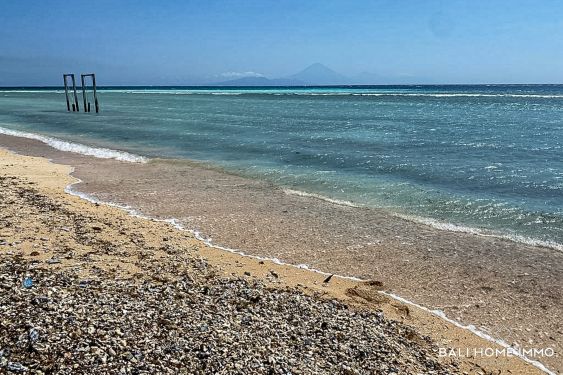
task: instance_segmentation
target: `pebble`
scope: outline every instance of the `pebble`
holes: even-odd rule
[[[4,260],[0,265],[0,307],[2,319],[10,321],[9,328],[0,332],[0,347],[3,351],[0,357],[9,360],[3,366],[13,372],[24,372],[31,366],[53,374],[84,373],[120,374],[125,367],[125,373],[175,373],[178,367],[186,373],[278,373],[329,374],[340,373],[359,374],[376,372],[385,365],[399,373],[423,373],[450,374],[458,371],[455,365],[440,364],[429,340],[424,338],[412,342],[404,337],[419,337],[411,328],[386,319],[377,312],[353,311],[341,302],[321,300],[298,291],[269,289],[265,284],[255,279],[211,277],[211,265],[201,270],[196,259],[191,276],[193,283],[170,281],[166,283],[139,282],[112,279],[109,273],[97,281],[96,288],[80,288],[81,277],[71,269],[35,269],[36,275],[42,282],[19,297],[15,291],[26,265]],[[23,332],[31,344],[45,349],[31,353],[16,342]],[[68,353],[68,360],[53,362],[50,353]],[[20,332],[32,320],[36,326]],[[45,295],[49,295],[48,302],[38,303]],[[183,299],[173,298],[179,293],[183,293]]]
[[[28,371],[28,368],[21,364],[16,362],[8,362],[6,369],[9,371],[15,372],[18,373],[22,373]]]

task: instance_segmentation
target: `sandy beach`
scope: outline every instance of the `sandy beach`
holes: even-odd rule
[[[563,375],[563,27],[563,2],[551,1],[256,1],[78,1],[0,1],[0,349],[0,375],[304,374],[385,375]]]
[[[110,164],[116,173],[152,166],[101,160],[55,151],[37,142],[2,136],[2,145],[20,152],[43,155],[68,165],[54,164],[45,159],[20,156],[1,150],[2,204],[1,224],[2,288],[2,365],[15,371],[26,369],[34,373],[58,372],[89,373],[94,367],[98,371],[134,373],[194,373],[221,369],[226,373],[250,368],[253,372],[334,373],[495,373],[530,374],[543,372],[515,356],[457,358],[439,355],[439,348],[463,352],[475,348],[504,348],[412,305],[403,303],[380,292],[398,292],[396,279],[417,280],[421,277],[395,263],[393,279],[386,273],[355,273],[371,281],[363,282],[334,276],[326,283],[327,275],[216,249],[167,223],[135,217],[118,208],[92,203],[64,192],[67,185],[78,182],[70,173],[87,181],[74,186],[74,190],[89,191],[101,181],[89,181],[87,174],[104,165],[108,173],[106,181],[123,184],[123,180],[111,180]],[[315,264],[310,258],[291,258],[274,247],[265,246],[258,252],[260,233],[244,231],[232,240],[240,241],[244,234],[253,247],[245,248],[250,253],[309,265],[335,273],[350,274],[350,270],[338,268],[334,257],[332,267],[324,267],[321,257]],[[143,213],[153,215],[149,207],[153,200],[147,198],[139,207]],[[221,185],[217,171],[190,166],[210,174],[216,184]],[[118,201],[116,197],[98,190],[98,198]],[[185,186],[183,192],[191,191],[193,202],[199,190]],[[555,367],[560,362],[554,357],[542,362]],[[70,315],[72,324],[54,324]],[[34,284],[28,289],[21,286],[28,277]],[[150,196],[137,190],[131,197]],[[207,322],[204,331],[197,331],[203,320]],[[229,191],[237,191],[237,185],[227,184]],[[413,289],[408,297],[417,296],[420,289]],[[238,177],[220,174],[230,182]],[[122,339],[113,340],[115,330]],[[203,189],[210,189],[203,179]]]

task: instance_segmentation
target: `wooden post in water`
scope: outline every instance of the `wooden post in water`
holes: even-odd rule
[[[67,107],[67,111],[71,112],[70,111],[71,109],[70,106],[70,102],[68,97],[68,93],[67,76],[70,74],[63,74],[63,78],[64,84],[65,95]]]
[[[81,74],[81,82],[82,92],[83,98],[84,112],[89,112],[88,110],[87,101],[86,90],[84,78],[85,74]]]
[[[75,107],[74,111],[79,111],[79,106],[77,92],[76,88],[75,75],[73,74],[71,74],[73,90],[74,95]]]
[[[95,106],[96,113],[99,113],[99,105],[97,97],[96,87],[96,83],[95,74],[92,74],[92,78],[93,90]]]

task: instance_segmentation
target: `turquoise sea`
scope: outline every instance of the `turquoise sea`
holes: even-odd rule
[[[0,133],[39,138],[57,148],[141,162],[146,158],[175,158],[205,161],[241,175],[267,180],[292,190],[314,194],[360,206],[374,206],[445,229],[470,231],[511,237],[518,240],[563,249],[563,85],[462,85],[456,86],[393,86],[250,88],[184,87],[107,87],[98,90],[101,114],[67,112],[62,88],[0,88]]]

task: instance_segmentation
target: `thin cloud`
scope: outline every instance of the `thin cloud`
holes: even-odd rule
[[[224,72],[217,75],[217,77],[230,79],[234,79],[248,77],[264,77],[264,75],[260,73],[251,71],[246,71],[248,72]]]

